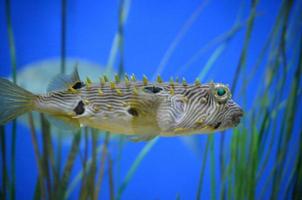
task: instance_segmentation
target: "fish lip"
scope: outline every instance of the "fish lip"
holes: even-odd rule
[[[234,115],[233,115],[231,120],[234,126],[236,127],[241,121],[241,119],[244,115],[244,113],[242,109],[240,109],[239,112]]]
[[[218,123],[214,124],[213,128],[216,129],[218,129],[222,124],[222,122],[216,122]]]

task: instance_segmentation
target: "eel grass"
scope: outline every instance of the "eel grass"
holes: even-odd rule
[[[255,0],[250,3],[250,12],[247,21],[241,24],[238,19],[230,30],[215,39],[196,53],[187,63],[191,65],[202,56],[200,52],[204,52],[215,46],[212,54],[199,74],[199,80],[206,81],[209,72],[227,48],[230,40],[241,30],[245,30],[244,40],[237,67],[233,78],[232,91],[235,96],[242,97],[244,106],[248,108],[243,122],[229,134],[201,136],[197,139],[206,140],[200,155],[200,162],[199,179],[196,190],[196,199],[204,199],[209,196],[203,192],[204,185],[210,185],[210,199],[261,199],[265,198],[298,199],[302,196],[302,128],[299,119],[302,115],[301,91],[302,79],[302,39],[301,31],[297,33],[294,24],[299,24],[299,17],[302,12],[301,3],[290,0],[283,0],[270,33],[260,52],[253,66],[247,66],[247,61],[250,50],[250,45],[257,19],[257,7],[260,1]],[[41,135],[37,133],[32,114],[28,113],[29,126],[38,173],[33,199],[69,199],[75,195],[80,199],[100,199],[105,192],[103,186],[107,178],[109,199],[114,200],[120,200],[134,176],[141,163],[159,140],[158,138],[146,143],[133,162],[125,176],[120,181],[119,172],[122,164],[123,146],[126,141],[123,136],[118,136],[118,156],[112,157],[110,149],[110,137],[108,133],[101,134],[97,130],[86,128],[74,134],[66,159],[62,160],[62,138],[56,139],[52,137],[54,130],[42,114],[40,115]],[[1,176],[0,199],[16,199],[15,188],[16,183],[15,170],[15,160],[17,128],[15,120],[12,124],[11,150],[7,153],[6,127],[0,126]],[[120,0],[117,32],[113,42],[107,65],[107,71],[113,71],[114,66],[118,66],[118,76],[123,75],[125,71],[124,42],[124,35],[126,20],[129,12],[131,0]],[[13,81],[17,82],[16,67],[16,54],[10,9],[10,0],[5,0],[5,6]],[[65,73],[66,47],[67,34],[66,21],[68,14],[68,0],[62,0],[61,37],[61,73]],[[183,26],[160,65],[159,71],[163,70],[178,43],[183,37],[203,8],[203,3]],[[249,107],[246,92],[259,79],[264,80],[263,84],[258,84],[254,96],[254,103]],[[176,199],[180,199],[183,194],[175,193]],[[176,73],[183,73],[186,69],[182,67]],[[77,162],[81,162],[80,169],[75,168]],[[204,175],[207,171],[211,172],[209,178]],[[11,157],[12,162],[8,163],[7,154]],[[83,144],[83,151],[79,148]],[[218,150],[215,145],[219,146]]]

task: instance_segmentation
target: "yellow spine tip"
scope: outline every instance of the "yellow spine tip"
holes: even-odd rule
[[[171,77],[169,83],[172,87],[175,85],[173,77]]]
[[[98,89],[98,94],[101,96],[104,94],[102,90],[100,89]]]
[[[89,89],[91,87],[92,83],[91,79],[87,77],[85,81],[86,87]]]
[[[70,87],[69,86],[68,91],[73,94],[79,93],[80,92],[72,87]]]
[[[195,85],[198,86],[202,85],[201,84],[199,79],[197,78],[195,81]]]
[[[204,124],[204,120],[202,119],[198,120],[195,122],[197,125],[203,125]]]
[[[126,87],[129,87],[130,86],[130,82],[129,79],[125,79],[125,83]]]
[[[131,75],[131,80],[134,81],[136,81],[136,78],[134,74]]]
[[[115,83],[114,82],[110,82],[110,87],[111,89],[115,89],[116,87]]]
[[[109,104],[107,104],[107,107],[110,111],[112,108],[113,107]]]
[[[119,75],[116,74],[115,77],[115,82],[118,83],[120,82],[120,78]]]
[[[157,77],[157,81],[158,83],[162,83],[163,82],[161,77],[160,76],[159,74]]]
[[[88,99],[84,99],[83,102],[86,106],[87,105],[90,103]]]
[[[107,76],[105,75],[104,74],[103,78],[105,82],[109,82],[109,80]]]
[[[138,95],[138,91],[136,87],[133,88],[133,93],[134,95]]]
[[[173,95],[175,94],[175,92],[173,88],[170,89],[170,94]]]
[[[182,81],[183,86],[187,86],[187,82],[185,78],[183,78]]]
[[[96,112],[100,111],[101,107],[98,105],[94,105],[93,108],[94,111]]]
[[[143,82],[144,86],[148,85],[148,79],[144,74],[143,76]]]
[[[117,94],[121,96],[122,95],[123,95],[122,91],[119,89],[117,88],[115,89]]]
[[[122,102],[123,107],[128,107],[129,105],[130,104],[126,102]]]
[[[89,84],[93,83],[92,82],[90,78],[88,76],[86,79],[86,83]]]
[[[98,78],[100,79],[100,85],[103,87],[105,85],[105,81],[103,77]]]
[[[129,78],[128,74],[125,74],[124,77],[125,82],[127,79],[129,82]]]

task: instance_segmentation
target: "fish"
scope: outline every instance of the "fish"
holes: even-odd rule
[[[46,94],[34,94],[4,78],[0,78],[0,125],[3,125],[23,114],[33,111],[37,111],[46,115],[50,123],[66,129],[74,130],[83,127],[89,127],[112,133],[116,133],[131,136],[136,136],[135,140],[149,140],[157,136],[176,136],[206,133],[213,133],[235,127],[239,124],[244,112],[242,108],[232,100],[232,95],[228,86],[224,84],[211,82],[202,84],[198,79],[193,84],[188,84],[186,80],[164,82],[160,76],[153,83],[144,75],[141,81],[136,80],[135,75],[126,75],[122,81],[117,74],[112,81],[105,76],[101,76],[99,83],[94,83],[87,77],[85,81],[81,81],[77,68],[75,68],[74,72],[68,75],[60,74],[53,78],[48,87]]]

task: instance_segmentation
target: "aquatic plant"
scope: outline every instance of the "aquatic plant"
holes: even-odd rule
[[[11,151],[10,176],[7,175],[8,173],[6,162],[6,147],[5,140],[6,142],[5,133],[5,127],[0,127],[2,136],[1,137],[3,164],[2,169],[3,167],[3,175],[2,173],[3,181],[3,189],[1,192],[1,196],[3,195],[4,199],[8,197],[11,199],[15,199],[15,183],[16,179],[15,164],[16,146],[17,128],[17,124],[16,120],[13,120],[12,124],[11,135],[12,133],[11,147]],[[9,0],[7,0],[5,8],[6,20],[7,31],[9,40],[9,45],[10,57],[12,73],[13,82],[15,83],[17,82],[16,67],[17,69],[16,58],[16,51],[15,46],[14,35],[12,26],[11,13],[11,5]],[[6,195],[8,191],[9,195]]]
[[[279,10],[270,34],[262,48],[253,66],[248,66],[246,61],[250,52],[251,39],[254,32],[254,25],[258,18],[257,7],[260,2],[256,0],[251,2],[248,16],[246,20],[239,14],[233,26],[226,32],[216,38],[200,49],[184,66],[176,70],[175,75],[181,75],[206,51],[210,51],[210,47],[214,47],[210,57],[199,73],[199,79],[205,82],[211,69],[215,67],[215,63],[227,49],[230,40],[235,37],[238,31],[245,31],[244,39],[232,85],[233,95],[241,98],[246,109],[245,119],[239,127],[234,129],[231,134],[204,135],[193,139],[205,141],[205,146],[201,146],[199,179],[196,190],[196,199],[202,199],[209,196],[214,199],[299,199],[302,195],[302,169],[301,84],[302,70],[301,1],[283,0]],[[104,182],[108,181],[109,189],[108,193],[110,199],[122,199],[124,193],[141,163],[159,139],[157,138],[145,144],[121,181],[118,177],[124,145],[127,141],[124,136],[113,137],[106,133],[100,133],[95,129],[84,128],[72,136],[72,141],[66,157],[62,156],[62,138],[53,136],[55,131],[42,114],[39,118],[42,134],[38,134],[31,112],[28,116],[33,149],[35,156],[38,174],[36,178],[36,185],[34,199],[68,199],[76,195],[79,199],[99,199],[104,191]],[[1,168],[1,180],[0,199],[15,199],[15,144],[17,133],[16,122],[12,123],[11,150],[7,154],[6,133],[8,128],[0,126]],[[124,64],[124,28],[131,4],[131,0],[121,0],[119,9],[118,30],[114,39],[107,65],[107,71],[112,73],[116,65],[119,77],[125,73]],[[176,46],[190,28],[193,22],[206,5],[204,1],[186,22],[168,49],[156,72],[163,72]],[[13,80],[17,81],[16,68],[16,60],[13,30],[10,11],[10,0],[6,0],[7,29],[10,43],[10,51]],[[62,17],[61,68],[63,74],[66,70],[66,18],[67,14],[66,1],[62,0]],[[110,147],[113,143],[118,145],[117,155],[113,158]],[[210,195],[205,195],[204,188],[205,184],[210,185],[211,191]],[[251,94],[247,93],[252,86],[258,87],[256,91]],[[179,194],[175,194],[176,199],[187,199]],[[210,173],[209,179],[205,179],[206,172]],[[77,162],[81,163],[80,168],[75,167]],[[261,79],[263,83],[254,85]],[[83,145],[83,151],[79,149]]]

